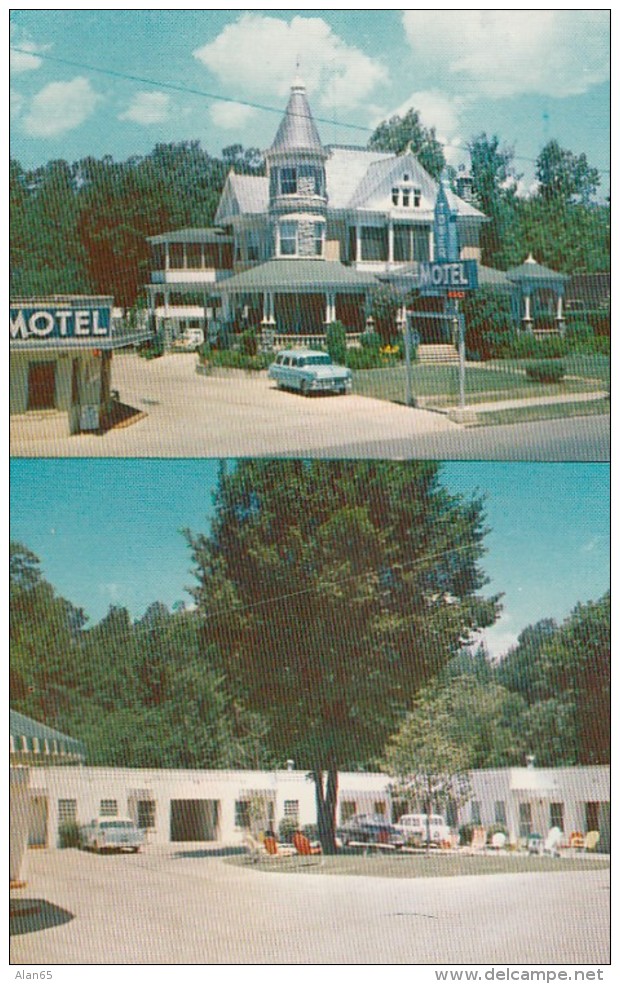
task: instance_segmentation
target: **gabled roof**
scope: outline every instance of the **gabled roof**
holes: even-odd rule
[[[365,176],[370,166],[375,163],[386,160],[393,160],[393,155],[382,152],[367,150],[356,147],[330,146],[328,149],[329,155],[325,163],[328,204],[330,208],[340,209],[348,207],[352,195]]]
[[[267,177],[252,175],[238,175],[231,171],[227,177],[218,206],[215,217],[215,223],[227,224],[233,217],[245,214],[262,214],[267,213],[269,204],[269,182]]]
[[[297,79],[293,84],[284,116],[281,122],[269,152],[278,154],[305,151],[326,156],[306,95],[305,85]]]
[[[329,261],[318,259],[274,259],[244,271],[214,286],[213,290],[217,292],[230,293],[259,292],[264,290],[303,291],[309,292],[337,288],[345,290],[357,289],[362,290],[377,286],[378,280],[371,274],[361,273],[336,261]]]

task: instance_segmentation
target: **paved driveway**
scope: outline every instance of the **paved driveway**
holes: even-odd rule
[[[140,411],[140,419],[123,429],[115,429],[103,435],[68,436],[66,414],[42,415],[37,419],[20,416],[11,417],[11,453],[18,456],[238,457],[243,456],[373,457],[404,458],[542,460],[608,460],[610,447],[609,416],[548,420],[535,423],[468,429],[435,412],[415,409],[352,394],[345,397],[321,396],[308,399],[297,394],[278,391],[265,375],[197,376],[195,354],[173,354],[148,362],[128,353],[113,356],[113,386],[120,391],[122,401]]]
[[[532,963],[606,964],[609,960],[609,870],[410,880],[313,874],[285,874],[234,866],[179,845],[179,853],[152,848],[142,855],[102,857],[71,851],[31,852],[26,860],[28,885],[13,896],[43,899],[75,916],[60,925],[11,937],[11,961],[19,964],[89,963],[303,963],[357,964]]]

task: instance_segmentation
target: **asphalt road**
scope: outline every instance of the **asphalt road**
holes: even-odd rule
[[[397,879],[260,871],[250,866],[238,867],[178,844],[179,851],[149,849],[141,855],[97,856],[73,851],[29,852],[26,869],[27,887],[11,894],[27,905],[27,899],[45,900],[48,914],[57,912],[56,925],[11,937],[11,963],[16,964],[199,964],[448,964],[606,964],[609,960],[610,914],[610,869],[572,872],[543,873],[420,879]],[[14,933],[24,921],[11,919]]]
[[[298,394],[279,391],[264,375],[198,376],[194,354],[176,354],[149,362],[129,353],[113,357],[113,387],[119,390],[122,402],[141,412],[132,425],[100,435],[83,434],[69,437],[65,414],[42,415],[34,419],[19,415],[11,418],[11,453],[16,456],[179,457],[309,456],[313,457],[478,459],[531,460],[610,460],[610,417],[584,417],[496,427],[468,429],[447,419],[445,415],[354,395],[305,398]]]

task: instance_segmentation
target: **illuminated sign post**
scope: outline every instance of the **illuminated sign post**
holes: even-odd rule
[[[445,295],[449,305],[448,316],[453,320],[458,338],[459,362],[459,405],[462,410],[465,405],[465,333],[464,316],[459,312],[458,303],[470,291],[478,289],[478,266],[476,260],[461,260],[457,222],[457,211],[451,207],[448,195],[449,184],[445,171],[441,178],[435,206],[433,227],[434,247],[434,261],[418,263],[418,285],[422,293]],[[414,312],[409,314],[405,334],[405,355],[407,370],[407,381],[406,404],[413,405],[411,374],[411,356],[410,321],[415,316]]]

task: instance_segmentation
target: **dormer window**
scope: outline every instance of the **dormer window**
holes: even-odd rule
[[[404,183],[401,186],[393,187],[391,199],[394,207],[412,208],[411,207],[419,208],[421,204],[421,190]],[[403,182],[409,181],[409,176],[404,174]]]

